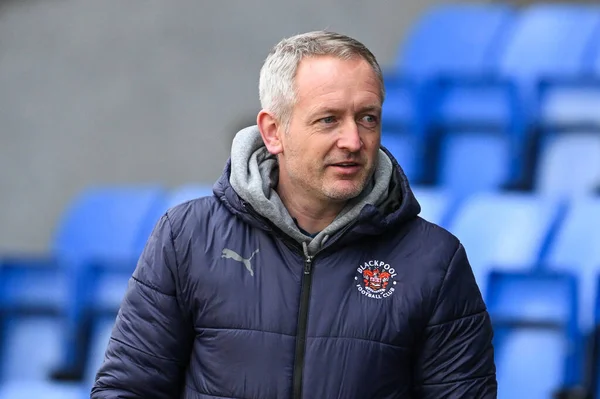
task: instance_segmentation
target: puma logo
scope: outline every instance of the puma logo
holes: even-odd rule
[[[220,257],[230,259],[243,263],[246,268],[250,273],[251,276],[254,276],[251,263],[250,262],[254,255],[259,252],[259,249],[257,249],[253,252],[249,258],[244,258],[233,250],[226,248],[225,247],[222,251],[222,256]]]

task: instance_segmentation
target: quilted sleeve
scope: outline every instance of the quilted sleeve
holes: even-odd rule
[[[425,399],[447,399],[452,398],[471,399],[491,399],[497,397],[497,389],[496,372],[492,342],[493,334],[490,318],[477,285],[463,246],[459,245],[446,272],[431,319],[426,327],[415,370],[415,397]]]
[[[147,243],[129,283],[128,289],[122,302],[105,355],[105,360],[97,373],[91,394],[91,399],[138,398],[169,399],[179,398],[193,342],[193,330],[190,320],[178,299],[176,259],[169,220],[165,214],[158,222]]]

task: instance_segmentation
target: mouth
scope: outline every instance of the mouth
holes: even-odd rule
[[[360,163],[356,162],[338,162],[340,163],[336,163],[329,165],[331,166],[339,168],[360,168],[362,165]]]
[[[342,175],[353,175],[357,173],[362,169],[362,165],[360,163],[354,162],[342,162],[338,163],[332,164],[329,166],[331,167],[338,173]]]
[[[333,168],[337,172],[341,174],[354,174],[358,172],[362,169],[362,164],[361,164],[357,162],[337,162],[339,163],[330,164],[329,166]]]

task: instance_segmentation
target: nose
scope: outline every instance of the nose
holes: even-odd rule
[[[337,144],[340,149],[343,149],[349,152],[357,152],[363,147],[363,143],[359,134],[359,130],[358,125],[354,122],[350,122],[341,127]]]

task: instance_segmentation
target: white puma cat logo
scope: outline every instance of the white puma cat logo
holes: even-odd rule
[[[249,258],[244,258],[236,252],[230,249],[226,248],[225,247],[222,251],[222,258],[226,258],[234,260],[243,263],[248,271],[250,272],[251,276],[255,276],[254,275],[250,261],[254,256],[255,254],[259,252],[259,249],[257,249],[253,252]]]

